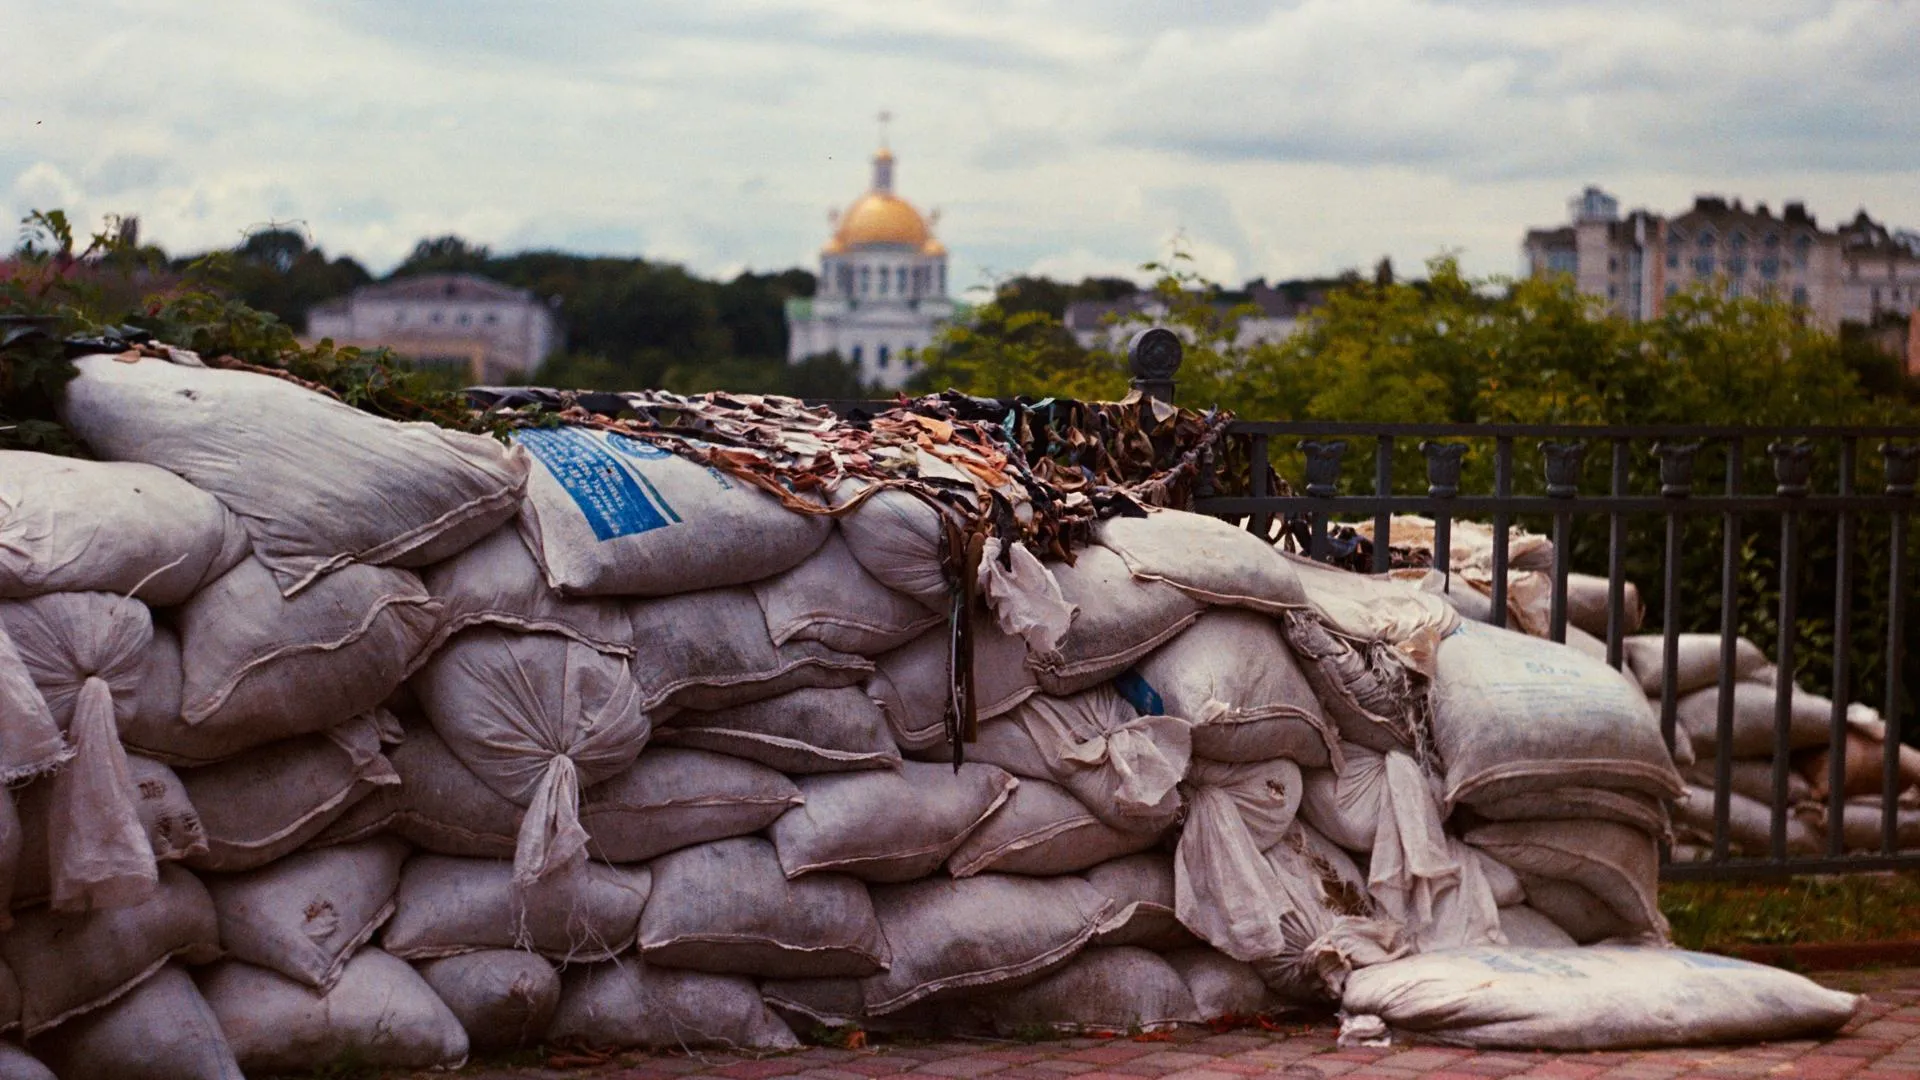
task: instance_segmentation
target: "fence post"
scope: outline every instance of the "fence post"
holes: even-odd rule
[[[1183,362],[1184,346],[1177,334],[1163,327],[1150,327],[1137,332],[1131,339],[1127,349],[1132,388],[1146,397],[1173,404],[1175,392],[1174,378]]]

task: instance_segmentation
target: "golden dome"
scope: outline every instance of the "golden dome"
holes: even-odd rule
[[[829,248],[840,250],[878,244],[897,245],[921,248],[932,240],[930,228],[922,215],[905,200],[887,193],[869,191],[853,204],[840,218]]]

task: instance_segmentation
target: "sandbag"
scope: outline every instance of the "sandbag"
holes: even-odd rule
[[[1234,765],[1196,760],[1190,773],[1187,816],[1176,850],[1176,911],[1182,924],[1215,947],[1237,959],[1251,961],[1286,955],[1289,950],[1285,922],[1289,913],[1284,891],[1262,850],[1278,842],[1293,819],[1301,798],[1300,770],[1291,762],[1281,759],[1269,763]]]
[[[326,732],[278,742],[216,764],[180,771],[180,780],[199,815],[207,845],[206,853],[186,857],[187,864],[199,870],[241,871],[263,866],[299,848],[370,792],[401,782],[382,752],[382,741],[399,730],[389,714],[376,713],[356,718]]]
[[[546,958],[516,949],[493,949],[427,961],[416,968],[422,979],[459,1021],[474,1053],[493,1053],[541,1043],[557,1007],[561,990],[560,974]]]
[[[590,862],[565,874],[530,884],[518,884],[511,864],[501,860],[469,859],[420,854],[408,860],[401,873],[392,916],[380,938],[383,950],[407,960],[429,959],[490,949],[521,947],[561,961],[594,961],[618,955],[634,942],[639,917],[651,891],[651,876],[646,866],[612,867]]]
[[[165,765],[131,753],[126,759],[135,797],[134,811],[144,830],[156,862],[176,861],[204,854],[208,848],[205,832],[178,776]],[[46,900],[52,888],[48,828],[52,784],[36,783],[20,788],[16,796],[18,815],[10,830],[0,827],[0,849],[12,845],[12,902],[19,906]],[[9,855],[0,850],[0,869],[9,863]]]
[[[539,565],[514,528],[500,528],[451,559],[421,571],[425,589],[442,604],[442,615],[434,636],[422,652],[430,654],[457,633],[472,626],[490,624],[524,632],[547,632],[566,636],[604,652],[632,655],[631,624],[620,602],[605,598],[566,598],[547,585]]]
[[[854,686],[865,681],[875,669],[871,661],[808,640],[774,645],[763,614],[751,591],[742,587],[692,592],[628,605],[636,661],[633,673],[641,688],[642,708],[651,712],[666,706],[713,711],[774,697],[802,688]]]
[[[984,1007],[996,1028],[1005,1033],[1024,1031],[1037,1024],[1059,1031],[1154,1031],[1201,1021],[1202,1014],[1180,973],[1155,953],[1136,947],[1095,947],[1086,948],[1070,963],[1030,985],[995,995]]]
[[[1850,799],[1843,808],[1843,842],[1849,851],[1879,851],[1883,846],[1883,807],[1878,797]],[[1920,810],[1907,807],[1896,809],[1895,851],[1909,851],[1920,847]],[[1826,833],[1823,826],[1815,832],[1823,845]]]
[[[1398,920],[1377,917],[1379,906],[1371,899],[1361,873],[1343,851],[1298,820],[1263,853],[1273,893],[1268,901],[1275,913],[1285,945],[1277,951],[1251,959],[1266,984],[1288,1003],[1319,1003],[1338,998],[1349,972],[1402,955],[1415,944]],[[1436,900],[1436,923],[1442,917]]]
[[[52,771],[71,758],[72,751],[6,629],[5,621],[0,621],[0,736],[0,783],[11,784]]]
[[[252,540],[253,554],[271,570],[280,590],[290,596],[325,574],[352,563],[422,566],[447,558],[511,518],[527,480],[526,456],[486,436],[451,431],[429,423],[393,423],[271,375],[188,367],[152,358],[129,361],[99,354],[76,361],[78,376],[67,385],[61,418],[101,457],[161,466],[215,497],[237,516]]]
[[[162,468],[137,463],[93,461],[22,451],[0,451],[0,598],[22,598],[53,593],[99,591],[135,597],[154,607],[174,606],[245,557],[250,542],[240,524],[218,500]]]
[[[193,875],[176,866],[161,866],[157,888],[145,901],[131,906],[73,914],[37,909],[17,913],[14,927],[0,939],[0,956],[20,981],[22,1029],[29,1039],[73,1017],[111,1003],[160,970],[174,956],[190,964],[208,963],[219,955],[216,916],[207,891]]]
[[[588,851],[594,858],[616,863],[640,862],[679,848],[760,831],[803,801],[798,787],[786,776],[756,763],[702,750],[650,747],[623,773],[586,791],[580,818],[588,836]]]
[[[1105,823],[1063,787],[1042,780],[1020,780],[1005,804],[969,835],[948,859],[949,872],[958,879],[986,871],[1047,876],[1077,872],[1153,846],[1159,840],[1158,832],[1126,832]]]
[[[1665,802],[1637,792],[1619,792],[1580,786],[1567,786],[1555,790],[1526,792],[1502,799],[1477,802],[1471,810],[1481,818],[1497,821],[1558,819],[1563,820],[1600,820],[1622,823],[1654,836],[1665,836],[1671,829]]]
[[[563,976],[561,997],[546,1036],[550,1043],[599,1049],[650,1047],[665,1049],[713,1047],[743,1050],[789,1050],[801,1045],[789,1028],[768,1010],[753,982],[746,977],[653,967],[633,955],[611,961],[568,968]]]
[[[480,858],[513,858],[524,809],[487,786],[459,760],[429,725],[417,723],[405,727],[402,741],[384,752],[400,783],[379,786],[354,803],[316,835],[311,843],[316,847],[355,842],[389,830],[422,849],[438,854]]]
[[[515,850],[515,878],[525,884],[560,873],[585,860],[587,835],[579,820],[580,790],[626,770],[644,746],[652,728],[627,661],[554,634],[516,634],[487,626],[464,632],[432,658],[412,681],[428,719],[456,756],[497,793],[527,807]]]
[[[1591,890],[1575,882],[1527,875],[1522,877],[1526,904],[1538,912],[1579,945],[1590,945],[1595,943],[1644,945],[1661,943],[1657,936],[1635,926],[1615,911]]]
[[[960,880],[932,879],[874,888],[873,906],[894,958],[890,970],[865,978],[861,989],[867,1013],[884,1016],[926,999],[969,994],[1041,974],[1067,962],[1095,936],[1109,911],[1109,902],[1091,885],[1076,876],[1038,878],[996,874],[984,874]]]
[[[1159,951],[1193,946],[1198,940],[1180,923],[1175,912],[1175,870],[1172,855],[1157,852],[1128,855],[1090,868],[1081,875],[1111,903],[1093,943],[1107,946],[1134,945]]]
[[[1299,663],[1301,671],[1342,740],[1378,752],[1417,749],[1424,739],[1424,686],[1416,684],[1413,670],[1403,661],[1401,653],[1387,642],[1357,638],[1341,633],[1315,609],[1285,612],[1280,618],[1281,628]]]
[[[842,874],[814,873],[787,880],[772,844],[758,837],[741,837],[680,849],[652,862],[653,888],[640,922],[638,950],[650,965],[779,978],[866,976],[885,969],[891,959],[863,882]]]
[[[899,487],[885,486],[868,496],[868,482],[847,479],[829,491],[829,500],[836,510],[859,498],[858,507],[839,516],[840,529],[850,554],[877,582],[897,593],[912,597],[930,611],[946,616],[949,606],[949,586],[943,568],[948,522],[964,530],[966,524],[956,510]],[[955,494],[954,498],[973,506],[972,494]]]
[[[241,874],[209,876],[206,883],[218,918],[221,944],[230,957],[269,969],[323,993],[333,987],[353,952],[368,942],[392,913],[406,845],[393,837],[287,856],[266,867]]]
[[[1324,766],[1338,749],[1337,739],[1315,695],[1272,618],[1246,611],[1219,610],[1208,612],[1168,644],[1146,657],[1136,669],[1166,712],[1191,722],[1194,755],[1223,761],[1244,762],[1286,757],[1305,767]]]
[[[237,961],[223,961],[200,977],[201,990],[216,1016],[241,1067],[251,1074],[311,1071],[344,1059],[378,1068],[459,1068],[466,1060],[470,1044],[459,1021],[408,964],[378,949],[367,948],[354,955],[334,987],[323,995],[273,972]]]
[[[1884,780],[1885,730],[1883,722],[1876,733],[1850,725],[1843,744],[1842,790],[1845,797],[1877,796],[1882,793]],[[1831,750],[1829,746],[1809,751],[1789,774],[1789,800],[1810,799],[1824,801],[1829,793]],[[1736,762],[1734,790],[1771,802],[1771,762]],[[1897,750],[1896,788],[1906,788],[1920,783],[1920,748],[1902,745]],[[1766,774],[1764,788],[1757,785],[1761,771]]]
[[[1115,516],[1097,523],[1094,536],[1097,543],[1119,555],[1134,578],[1141,582],[1164,582],[1208,604],[1250,608],[1271,614],[1304,606],[1307,599],[1293,568],[1278,551],[1260,538],[1224,520],[1207,515],[1167,509],[1150,509],[1144,517]]]
[[[57,1080],[56,1076],[37,1058],[12,1043],[0,1042],[0,1080]]]
[[[1657,904],[1658,852],[1655,841],[1643,832],[1610,821],[1575,821],[1506,822],[1478,827],[1466,833],[1464,839],[1525,878],[1534,877],[1573,883],[1588,889],[1634,931],[1665,940],[1669,930]],[[1530,890],[1529,902],[1541,906]]]
[[[748,759],[790,774],[803,774],[897,767],[902,757],[889,732],[883,711],[862,688],[851,686],[827,689],[809,688],[715,712],[680,712],[654,734],[655,743],[714,751]]]
[[[1771,854],[1772,818],[1770,790],[1765,801],[1749,797],[1736,790],[1728,790],[1728,840],[1749,856],[1762,856]],[[1673,802],[1673,821],[1686,834],[1710,844],[1715,834],[1715,793],[1711,788],[1689,784],[1683,796]],[[1785,815],[1785,836],[1788,854],[1811,855],[1825,850],[1825,834],[1789,808]],[[1875,835],[1874,846],[1878,846],[1878,802],[1874,806]]]
[[[1524,904],[1501,906],[1499,910],[1499,924],[1507,943],[1513,946],[1531,948],[1572,948],[1577,946],[1575,939],[1546,916],[1535,909]]]
[[[991,766],[968,762],[957,771],[946,765],[906,761],[900,769],[796,777],[804,801],[774,822],[769,832],[787,877],[829,869],[874,882],[908,881],[931,874],[965,838],[1004,803],[1017,783],[1008,773]]]
[[[18,882],[24,845],[23,827],[18,815],[12,793],[0,789],[0,933],[12,926],[11,909],[15,890],[19,887]],[[4,1012],[0,1012],[0,1030],[5,1030]]]
[[[902,647],[879,658],[866,691],[880,706],[896,743],[910,752],[945,745],[945,719],[950,707],[951,690],[950,637],[946,627],[937,627]],[[1001,632],[991,619],[977,613],[972,620],[974,691],[978,718],[984,721],[1004,714],[1038,691],[1035,673],[1028,667],[1026,645],[1020,638]]]
[[[1457,626],[1461,618],[1449,601],[1450,594],[1430,591],[1417,582],[1357,573],[1282,551],[1298,578],[1312,609],[1331,631],[1356,644],[1391,646],[1394,655],[1408,667],[1430,679],[1434,673],[1434,655],[1440,641]]]
[[[167,625],[155,624],[150,642],[141,659],[137,688],[133,690],[131,710],[120,710],[118,717],[122,742],[130,748],[152,743],[165,743],[181,733],[193,731],[181,719],[184,665],[177,633]],[[178,757],[167,764],[202,764],[216,759],[215,755],[224,751],[224,747],[215,746],[212,751],[197,758],[152,753],[156,759]]]
[[[1774,751],[1776,687],[1756,682],[1735,682],[1730,752],[1734,758],[1771,757]],[[1677,700],[1675,713],[1677,729],[1690,737],[1698,761],[1713,762],[1716,753],[1720,697],[1717,686],[1689,693]],[[1829,743],[1832,721],[1832,701],[1795,687],[1790,690],[1789,750],[1825,746]]]
[[[178,621],[183,669],[181,722],[196,729],[189,742],[218,736],[229,754],[277,740],[317,731],[380,705],[397,688],[432,635],[441,609],[410,570],[353,565],[330,574],[292,599],[281,598],[262,562],[248,559],[198,593],[180,609]]]
[[[1211,948],[1189,948],[1166,953],[1163,958],[1184,980],[1202,1021],[1236,1020],[1254,1017],[1281,1009],[1285,1005],[1268,988],[1257,971],[1251,965],[1233,959]]]
[[[1719,634],[1683,633],[1677,636],[1677,664],[1675,670],[1675,693],[1683,695],[1718,685],[1722,669],[1722,640]],[[1656,698],[1662,694],[1665,675],[1664,635],[1647,634],[1623,637],[1623,651],[1630,669],[1638,678],[1644,692]],[[1749,681],[1767,665],[1767,659],[1757,645],[1743,637],[1735,641],[1734,681]]]
[[[1054,649],[1032,653],[1028,662],[1041,686],[1055,696],[1076,693],[1112,679],[1193,623],[1206,608],[1203,602],[1160,580],[1136,580],[1121,557],[1107,548],[1092,545],[1076,550],[1074,563],[1049,565],[1065,600],[1076,609],[1066,634]]]
[[[122,998],[94,1012],[75,1018],[35,1040],[35,1050],[62,1080],[244,1080],[215,1015],[200,994],[192,978],[176,965],[169,964]]]
[[[774,645],[783,645],[790,641],[816,641],[836,651],[874,657],[909,643],[925,631],[946,624],[946,612],[935,612],[913,597],[888,588],[864,570],[837,530],[817,552],[789,571],[753,584]],[[937,561],[932,570],[938,575]]]
[[[996,731],[1002,745],[1030,761],[1004,766],[1017,775],[1032,775],[1064,785],[1101,821],[1122,831],[1158,833],[1174,823],[1181,805],[1178,785],[1191,760],[1193,736],[1189,724],[1178,716],[1140,715],[1112,686],[1101,686],[1066,698],[1037,695],[1019,704],[1006,722],[1025,733],[1032,754],[1028,755],[1009,731]],[[995,764],[995,749],[967,747],[969,758]],[[1032,760],[1041,764],[1039,773],[1022,770]],[[982,744],[989,738],[988,725],[982,725]]]
[[[1611,584],[1607,577],[1570,572],[1567,577],[1566,614],[1569,625],[1603,640],[1608,632],[1609,610],[1611,606]],[[1640,629],[1644,621],[1646,610],[1636,585],[1630,581],[1623,581],[1623,604],[1621,612],[1622,634],[1631,634]]]
[[[1549,790],[1571,783],[1672,798],[1683,788],[1644,695],[1623,674],[1560,644],[1474,623],[1465,623],[1438,648],[1433,729],[1436,748],[1445,764],[1446,806],[1495,800],[1528,791]]]
[[[606,431],[581,427],[519,428],[512,438],[536,460],[520,510],[519,528],[553,588],[575,595],[659,596],[757,581],[795,566],[820,547],[833,527],[826,515],[794,512],[768,493],[713,468],[682,458],[649,442]]]
[[[1783,1040],[1831,1034],[1851,1019],[1860,1001],[1854,995],[1828,990],[1799,975],[1730,958],[1670,949],[1600,947],[1579,949],[1486,948],[1439,951],[1365,969],[1351,975],[1341,1004],[1347,1015],[1375,1015],[1394,1027],[1458,1045],[1534,1050],[1623,1050],[1643,1047]]]
[[[65,731],[72,756],[48,780],[46,826],[51,906],[63,912],[134,904],[150,896],[157,880],[154,854],[135,807],[138,798],[118,731],[118,715],[131,714],[143,656],[151,640],[151,619],[143,604],[107,593],[63,593],[16,601],[0,601],[0,621],[54,722]],[[48,747],[38,709],[6,722],[34,747],[12,756],[50,763],[66,755]]]

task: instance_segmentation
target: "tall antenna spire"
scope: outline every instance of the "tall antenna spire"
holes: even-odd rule
[[[891,112],[883,109],[876,115],[879,125],[880,147],[873,159],[873,173],[872,190],[882,193],[891,193],[893,184],[893,156],[888,145],[887,127],[893,118]]]

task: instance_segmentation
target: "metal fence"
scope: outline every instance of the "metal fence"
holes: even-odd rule
[[[1638,566],[1657,567],[1654,580],[1637,583],[1653,596],[1666,659],[1658,713],[1669,748],[1677,737],[1676,636],[1686,629],[1718,629],[1721,645],[1711,851],[1698,861],[1672,862],[1663,847],[1663,875],[1671,879],[1747,877],[1920,867],[1920,847],[1904,852],[1898,832],[1899,750],[1909,703],[1902,669],[1913,659],[1906,602],[1909,529],[1920,465],[1920,427],[1735,427],[1394,424],[1245,421],[1234,424],[1214,489],[1195,506],[1273,539],[1291,534],[1314,559],[1352,554],[1340,522],[1372,522],[1371,571],[1388,570],[1394,514],[1432,518],[1434,552],[1448,552],[1452,522],[1470,519],[1492,525],[1490,619],[1506,623],[1510,525],[1544,527],[1553,541],[1549,634],[1566,640],[1569,574],[1583,556],[1596,564],[1577,568],[1607,578],[1606,656],[1622,667],[1629,555],[1639,548]],[[1746,615],[1769,614],[1777,630],[1770,644],[1779,673],[1774,694],[1770,844],[1764,853],[1732,853],[1729,834],[1736,643]],[[1832,698],[1824,851],[1793,853],[1787,848],[1794,673],[1822,666]],[[1888,729],[1880,770],[1881,821],[1878,851],[1847,851],[1844,833],[1846,707],[1860,685],[1862,653],[1874,657],[1875,698]],[[1134,342],[1135,388],[1169,399],[1179,359],[1178,340],[1165,330],[1148,330]],[[1717,590],[1703,565],[1705,549],[1686,542],[1716,533]],[[1462,481],[1469,461],[1484,490]],[[1828,637],[1817,655],[1806,643]]]

